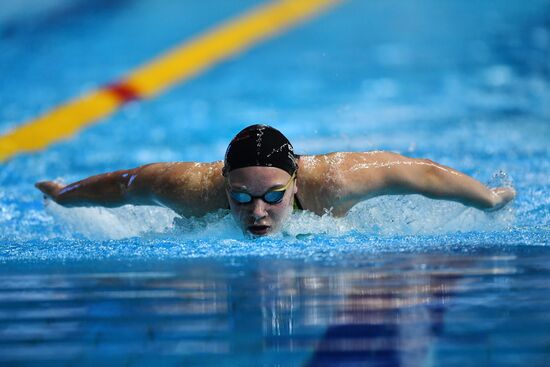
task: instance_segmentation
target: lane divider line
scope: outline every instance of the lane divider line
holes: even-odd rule
[[[113,113],[127,102],[152,97],[179,83],[186,81],[227,58],[251,47],[262,40],[282,32],[286,29],[344,0],[279,0],[265,4],[223,24],[162,55],[151,62],[133,71],[119,81],[94,91],[89,92],[30,121],[0,137],[0,163],[20,153],[39,151],[58,141],[69,138],[82,129],[97,122]]]
[[[120,103],[123,104],[132,101],[137,100],[141,98],[138,91],[127,84],[123,83],[116,83],[114,84],[108,85],[105,89],[110,92],[119,99]]]

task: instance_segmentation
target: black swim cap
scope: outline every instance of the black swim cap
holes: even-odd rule
[[[223,173],[225,176],[231,171],[240,168],[252,166],[262,166],[279,168],[287,172],[291,175],[297,170],[297,165],[298,155],[296,155],[290,142],[281,132],[274,128],[266,125],[257,124],[245,128],[236,135],[230,143],[225,154]]]

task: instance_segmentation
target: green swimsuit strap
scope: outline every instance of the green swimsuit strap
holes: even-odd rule
[[[296,194],[294,197],[294,203],[293,207],[295,211],[298,210],[304,210]]]

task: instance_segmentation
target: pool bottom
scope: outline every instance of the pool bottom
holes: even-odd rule
[[[499,245],[488,246],[469,253],[448,251],[357,253],[322,259],[297,259],[262,256],[151,260],[75,260],[40,262],[20,261],[5,263],[0,272],[0,363],[11,365],[100,365],[159,366],[185,365],[208,366],[340,366],[365,365],[388,366],[486,366],[544,365],[550,358],[550,318],[547,314],[549,303],[550,248],[519,245],[505,250]]]

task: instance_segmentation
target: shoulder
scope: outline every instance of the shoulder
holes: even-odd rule
[[[220,161],[208,163],[190,162],[173,162],[153,163],[140,167],[139,174],[148,177],[152,181],[158,184],[174,184],[178,185],[184,183],[190,184],[199,183],[205,184],[205,180],[218,181],[222,178],[222,169],[223,163]]]
[[[390,164],[407,158],[399,154],[385,151],[372,151],[368,152],[335,152],[319,155],[308,155],[300,156],[299,165],[299,172],[307,176],[314,176],[321,177],[327,174],[331,174],[334,176],[340,176],[344,174],[351,174],[369,169],[386,167]]]
[[[211,211],[226,207],[222,169],[223,163],[218,161],[210,163],[186,162],[155,163],[142,167],[140,173],[147,177],[148,184],[157,202],[167,206],[186,216],[192,215],[201,216]]]
[[[298,190],[298,196],[303,207],[319,215],[321,215],[336,208],[342,196],[342,190],[343,186],[342,177],[342,166],[348,158],[348,153],[338,152],[319,155],[308,155],[300,156],[297,180]]]
[[[393,163],[405,158],[396,153],[381,151],[372,151],[370,152],[336,152],[320,155],[300,156],[298,178],[299,197],[304,207],[318,214],[322,214],[332,208],[334,215],[342,215],[353,205],[357,202],[358,198],[367,198],[383,189],[386,184],[388,168]]]
[[[140,167],[140,171],[143,173],[167,176],[172,176],[180,174],[195,174],[199,175],[211,172],[219,168],[219,172],[221,175],[221,169],[223,166],[223,162],[219,161],[214,162],[205,163],[197,162],[161,162],[148,164]]]

